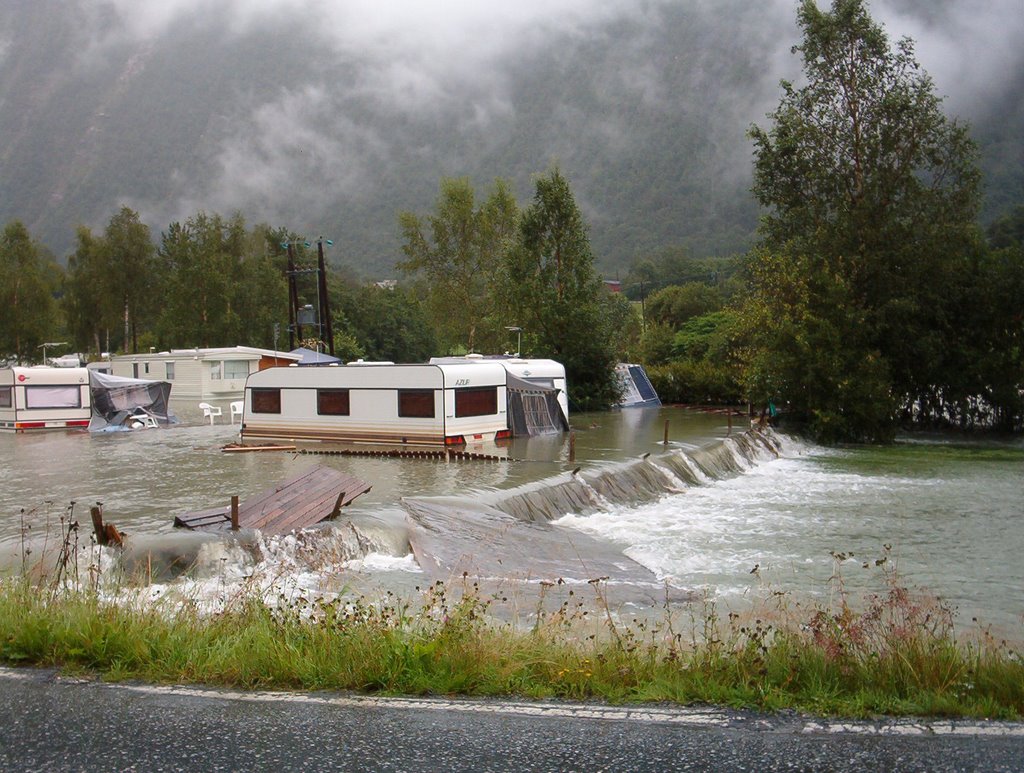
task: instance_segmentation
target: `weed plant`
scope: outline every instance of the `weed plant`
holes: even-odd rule
[[[408,600],[389,592],[377,597],[271,595],[253,578],[212,614],[194,599],[168,593],[154,600],[143,585],[112,594],[101,588],[95,564],[81,574],[70,557],[77,550],[78,529],[70,511],[61,517],[61,537],[49,575],[38,569],[0,580],[0,664],[52,666],[76,673],[93,673],[110,680],[136,679],[162,683],[186,682],[247,688],[335,690],[414,695],[508,696],[625,702],[706,703],[766,710],[793,709],[846,716],[897,715],[961,716],[1018,719],[1024,714],[1024,662],[1018,649],[985,631],[968,641],[956,638],[953,611],[938,598],[905,587],[886,555],[874,562],[884,577],[883,591],[854,603],[845,591],[838,570],[832,579],[833,601],[810,606],[773,591],[752,612],[722,614],[710,596],[679,607],[668,600],[651,615],[624,620],[608,605],[604,577],[578,589],[560,582],[542,582],[535,606],[526,612],[500,592],[487,592],[467,576],[422,587]],[[849,557],[834,553],[837,567]]]

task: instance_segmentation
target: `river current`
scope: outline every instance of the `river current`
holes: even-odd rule
[[[573,460],[568,435],[515,443],[502,461],[456,461],[269,453],[225,454],[222,447],[236,439],[237,425],[204,423],[192,405],[173,406],[183,423],[166,429],[93,436],[83,432],[0,436],[0,572],[27,570],[56,553],[62,518],[78,520],[80,562],[109,570],[144,563],[155,588],[189,587],[190,594],[225,594],[225,588],[260,575],[307,592],[376,587],[408,592],[444,573],[535,583],[547,572],[581,583],[600,571],[615,584],[645,586],[654,596],[665,583],[734,606],[780,593],[825,603],[841,575],[844,588],[860,593],[880,589],[883,571],[897,571],[900,582],[926,589],[956,609],[958,629],[987,626],[1007,637],[1021,638],[1024,620],[1024,444],[913,437],[890,447],[822,448],[773,432],[764,437],[746,434],[740,419],[676,408],[646,409],[575,416]],[[333,523],[296,537],[228,539],[174,530],[174,515],[225,504],[232,494],[249,497],[313,464],[328,465],[365,479],[374,486]],[[105,518],[128,535],[124,554],[90,545],[88,508],[101,501]]]

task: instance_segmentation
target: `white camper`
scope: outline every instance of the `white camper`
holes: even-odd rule
[[[505,355],[491,356],[470,354],[462,356],[434,357],[429,362],[437,364],[455,364],[500,365],[506,370],[509,405],[509,424],[514,436],[524,436],[562,432],[569,429],[568,417],[569,411],[566,374],[564,365],[552,359],[527,359]]]
[[[91,407],[89,374],[86,368],[78,368],[37,366],[33,367],[13,367],[0,370],[0,430],[19,432],[47,429],[86,428],[91,419]]]
[[[414,364],[358,363],[348,365],[311,368],[295,367],[272,367],[250,375],[246,383],[241,437],[245,440],[259,438],[363,443],[398,446],[442,446],[457,447],[475,442],[501,440],[508,437],[506,371],[499,364]]]

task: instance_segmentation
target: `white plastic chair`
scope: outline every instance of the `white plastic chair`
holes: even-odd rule
[[[240,417],[240,423],[243,412],[244,401],[234,401],[230,403],[230,418],[232,425],[234,422],[234,418],[236,415]]]
[[[209,418],[210,423],[212,426],[215,422],[215,417],[222,416],[222,408],[218,406],[213,406],[208,403],[199,403],[200,410],[202,409],[204,418]]]

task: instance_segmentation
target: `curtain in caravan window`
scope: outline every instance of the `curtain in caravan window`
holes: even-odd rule
[[[350,407],[349,390],[345,389],[322,389],[317,391],[317,411],[319,415],[337,415],[346,416],[350,415]]]
[[[497,414],[497,387],[492,387],[455,389],[455,414],[456,418]]]
[[[249,374],[249,360],[228,360],[223,362],[223,376],[225,380],[245,380]]]
[[[251,407],[252,413],[260,413],[281,414],[281,389],[262,388],[264,389],[251,389]]]
[[[398,390],[398,417],[423,418],[435,418],[434,390]]]
[[[12,398],[13,388],[8,386],[9,387],[0,387],[0,408],[9,408],[13,406]]]
[[[61,408],[81,408],[81,391],[79,385],[69,385],[67,386],[26,386],[26,407],[32,409]]]

